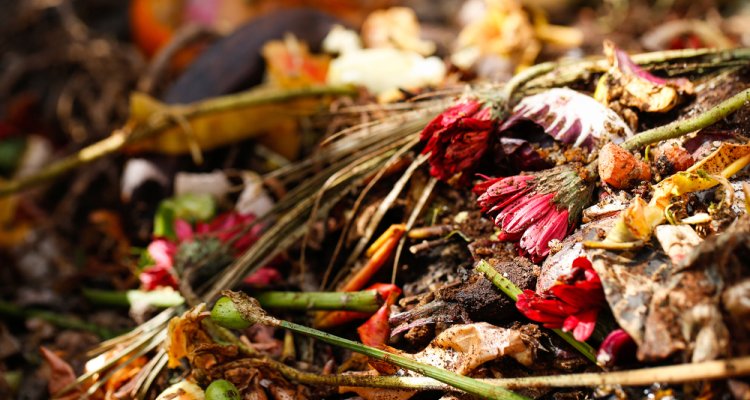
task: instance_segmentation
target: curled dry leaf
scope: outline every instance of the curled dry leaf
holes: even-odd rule
[[[520,101],[514,108],[511,117],[501,126],[501,130],[507,129],[521,121],[526,120],[531,121],[543,127],[545,132],[556,139],[568,144],[578,147],[596,148],[601,143],[613,142],[618,144],[634,133],[616,113],[598,102],[591,97],[573,90],[565,88],[554,88],[542,93],[527,97]]]
[[[523,365],[532,366],[535,356],[534,349],[530,344],[534,340],[517,330],[498,327],[485,322],[468,324],[455,325],[439,334],[425,349],[410,356],[416,361],[441,368],[464,375],[468,375],[478,367],[487,362],[508,356],[513,358]],[[367,400],[407,400],[418,392],[416,390],[375,389],[356,387],[341,387],[340,392],[355,392]],[[409,371],[403,371],[407,375],[415,375]]]
[[[238,353],[236,346],[222,346],[215,343],[209,333],[205,331],[201,323],[206,306],[202,304],[189,310],[181,316],[170,319],[166,344],[167,352],[169,359],[167,367],[175,368],[181,365],[180,360],[185,357],[195,369],[207,370],[221,363],[236,357]]]
[[[639,66],[630,58],[626,52],[617,48],[612,42],[606,41],[604,45],[607,56],[612,67],[602,80],[595,95],[597,99],[607,104],[618,102],[627,107],[634,107],[645,112],[666,112],[670,110],[681,101],[681,95],[693,94],[693,87],[690,81],[684,78],[674,79],[666,79],[655,76]]]
[[[502,328],[486,323],[472,323],[474,324],[457,325],[445,330],[432,341],[428,347],[413,356],[415,360],[431,365],[447,369],[464,375],[468,374],[484,363],[506,356],[512,357],[523,365],[530,366],[533,362],[533,349],[528,345],[524,335],[516,330]]]
[[[40,351],[50,368],[50,374],[48,386],[48,390],[51,397],[52,397],[58,392],[76,381],[76,375],[71,366],[56,354],[45,347],[40,347]],[[78,399],[82,394],[79,389],[75,389],[64,396],[57,399],[69,400]]]

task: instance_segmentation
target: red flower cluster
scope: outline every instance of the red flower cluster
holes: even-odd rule
[[[422,154],[429,153],[430,171],[431,175],[443,181],[447,181],[457,174],[461,173],[462,178],[467,179],[471,174],[489,147],[492,131],[495,125],[492,115],[491,108],[476,100],[466,100],[450,107],[430,122],[421,133],[420,139],[427,142]]]
[[[231,246],[237,253],[241,253],[256,241],[260,234],[262,229],[260,225],[255,225],[249,231],[244,232],[247,226],[257,219],[254,214],[249,214],[243,215],[235,211],[231,211],[219,215],[209,222],[198,222],[194,230],[189,222],[179,219],[175,221],[175,231],[179,241],[191,240],[195,237],[217,237],[223,244],[232,241]]]
[[[153,290],[159,287],[166,286],[177,288],[178,282],[173,270],[174,258],[180,244],[187,241],[191,241],[198,237],[215,237],[223,243],[229,243],[235,253],[241,253],[252,245],[260,235],[262,227],[257,225],[245,232],[246,226],[255,220],[255,216],[251,214],[243,215],[233,211],[219,215],[209,222],[198,222],[194,228],[189,222],[178,219],[174,224],[177,239],[176,243],[162,238],[156,239],[149,244],[147,251],[154,264],[143,270],[139,276],[142,286],[145,290]],[[246,279],[254,283],[271,279],[280,279],[278,272],[274,274],[261,268],[254,274]],[[262,274],[254,279],[256,274]]]
[[[518,297],[516,306],[527,318],[542,323],[545,327],[555,329],[562,328],[565,332],[572,331],[576,341],[586,341],[593,333],[599,311],[605,305],[605,298],[601,282],[588,259],[584,257],[580,257],[573,261],[571,272],[559,278],[557,283],[541,295],[529,290],[525,290]]]
[[[484,212],[495,215],[495,224],[502,229],[498,240],[505,241],[519,241],[519,249],[534,262],[542,261],[550,252],[549,243],[552,239],[562,240],[570,230],[572,221],[576,220],[592,189],[580,179],[574,170],[564,167],[560,167],[532,175],[523,175],[489,179],[475,186],[473,190],[479,196],[477,202]]]

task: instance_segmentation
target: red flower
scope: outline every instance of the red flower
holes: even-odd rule
[[[531,175],[523,175],[489,179],[475,186],[473,191],[479,195],[477,202],[484,212],[495,215],[495,224],[502,229],[498,240],[505,241],[519,241],[519,249],[534,262],[542,261],[550,252],[549,243],[552,239],[562,240],[572,228],[583,207],[590,199],[593,187],[582,180],[574,170],[563,166]]]
[[[545,327],[555,329],[561,328],[567,332],[572,331],[576,341],[586,341],[593,333],[599,311],[605,303],[605,298],[600,279],[592,267],[590,262],[584,257],[580,257],[573,261],[571,272],[567,275],[561,276],[556,284],[542,294],[538,294],[530,290],[526,290],[518,296],[516,306],[527,318],[542,323]]]
[[[492,118],[491,108],[476,100],[465,100],[449,108],[432,120],[421,133],[420,139],[427,142],[422,154],[429,153],[430,171],[431,175],[443,181],[447,181],[455,175],[461,173],[464,179],[470,175],[488,149],[492,130],[495,124]]]

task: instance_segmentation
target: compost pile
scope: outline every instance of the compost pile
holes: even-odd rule
[[[0,130],[0,258],[3,262],[0,308],[0,397],[211,399],[582,399],[748,398],[750,391],[750,138],[750,87],[749,10],[737,4],[703,5],[657,2],[559,3],[501,1],[323,3],[304,9],[305,2],[177,2],[161,6],[138,0],[118,6],[100,2],[31,2],[10,6],[3,34]]]

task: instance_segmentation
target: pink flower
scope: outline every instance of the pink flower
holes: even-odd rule
[[[157,239],[148,245],[147,251],[150,257],[154,260],[155,264],[145,269],[140,273],[139,278],[141,284],[145,290],[153,290],[159,287],[164,287],[168,286],[176,289],[178,285],[176,278],[172,272],[173,268],[173,261],[177,248],[175,244],[164,239]]]
[[[523,175],[500,178],[491,178],[475,186],[473,191],[479,195],[477,200],[478,204],[484,212],[495,216],[495,224],[502,229],[498,240],[505,241],[518,241],[520,251],[534,262],[542,261],[550,253],[549,242],[554,239],[562,240],[571,230],[583,207],[590,199],[593,187],[582,180],[574,170],[563,166],[531,175]]]
[[[174,228],[178,242],[174,243],[162,238],[156,239],[150,243],[147,249],[149,255],[154,261],[154,265],[148,267],[141,272],[139,276],[142,287],[146,290],[152,290],[162,286],[178,287],[178,280],[173,270],[174,258],[180,244],[185,242],[192,241],[199,237],[215,237],[223,243],[230,243],[235,253],[241,253],[251,246],[258,238],[262,229],[261,225],[256,225],[246,231],[246,227],[255,220],[255,216],[251,214],[244,215],[231,211],[219,215],[209,222],[198,222],[194,228],[189,222],[179,219],[174,222]],[[278,271],[269,267],[265,267],[246,278],[248,283],[269,283],[280,278]]]
[[[567,332],[572,332],[576,340],[585,341],[590,337],[594,330],[598,313],[605,303],[605,298],[600,279],[592,267],[590,262],[584,257],[580,257],[573,261],[571,272],[567,275],[561,276],[556,284],[543,293],[539,294],[529,290],[525,290],[518,297],[516,305],[517,309],[530,319],[542,323],[546,328],[557,329],[561,328]]]
[[[492,117],[491,108],[476,100],[466,100],[450,107],[431,121],[421,133],[420,139],[427,142],[422,154],[429,153],[430,171],[431,175],[443,181],[447,181],[459,173],[465,181],[477,166],[489,147],[491,136],[495,123]]]
[[[243,279],[243,283],[254,286],[259,287],[264,287],[283,279],[279,271],[273,267],[267,266],[263,266]]]
[[[251,246],[257,239],[261,233],[262,227],[257,224],[246,231],[246,227],[253,222],[256,218],[254,214],[248,214],[244,215],[234,211],[230,211],[219,215],[209,222],[198,222],[194,230],[188,222],[181,220],[175,220],[175,230],[180,241],[192,240],[195,236],[216,237],[223,243],[232,242],[232,247],[237,253],[241,253]]]

